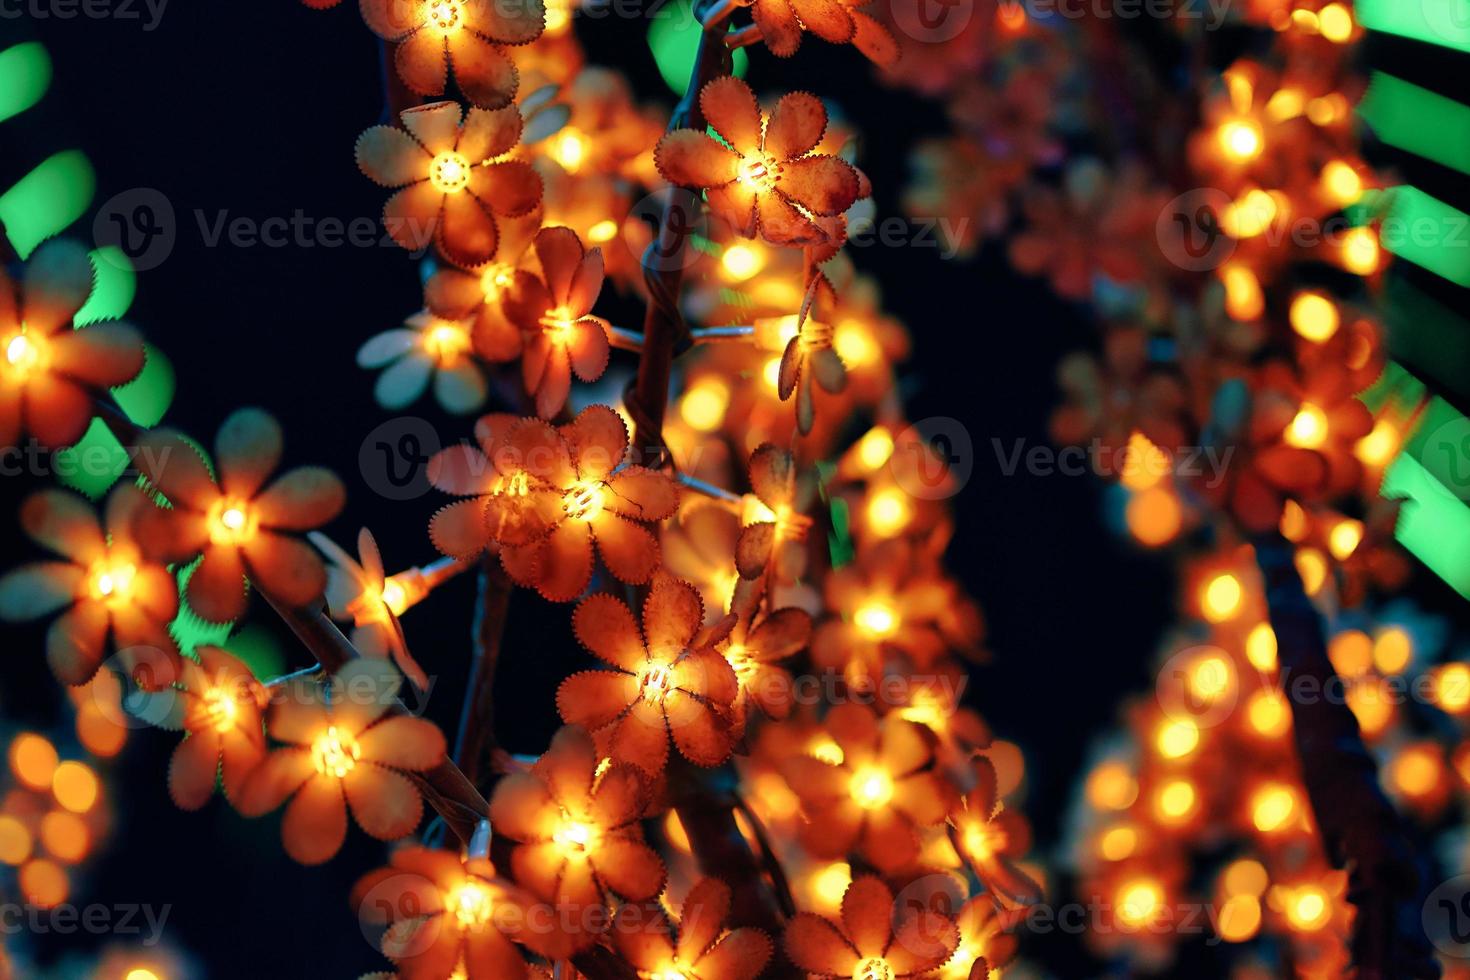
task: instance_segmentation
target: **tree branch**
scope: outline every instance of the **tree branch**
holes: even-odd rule
[[[493,688],[513,586],[496,557],[487,550],[482,561],[478,577],[476,610],[474,624],[474,658],[466,689],[454,757],[464,775],[477,787],[483,786],[488,769],[486,764],[496,743],[493,725]]]
[[[1391,980],[1439,977],[1439,971],[1419,921],[1422,887],[1415,851],[1395,810],[1380,788],[1376,764],[1364,745],[1355,716],[1342,700],[1319,696],[1338,683],[1328,655],[1321,618],[1308,599],[1293,560],[1291,546],[1277,534],[1260,536],[1253,542],[1265,585],[1271,625],[1276,635],[1281,676],[1292,679],[1287,691],[1304,783],[1330,861],[1349,870],[1348,900],[1358,908],[1350,944],[1358,980]],[[1312,698],[1291,697],[1291,688],[1309,682],[1320,695]]]

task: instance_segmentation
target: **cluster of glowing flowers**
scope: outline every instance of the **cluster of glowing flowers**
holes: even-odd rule
[[[934,768],[934,738],[926,728],[895,715],[878,718],[869,708],[856,704],[841,704],[830,710],[825,723],[837,750],[817,755],[796,755],[780,765],[792,791],[800,798],[807,820],[801,831],[802,844],[814,857],[839,858],[854,852],[880,870],[895,871],[912,865],[919,858],[920,844],[917,829],[937,825],[946,819],[952,794],[948,783]]]
[[[273,750],[246,779],[234,804],[246,816],[260,816],[289,800],[282,823],[282,839],[287,854],[303,864],[320,864],[336,854],[345,840],[348,808],[364,831],[381,840],[404,837],[418,827],[424,800],[407,774],[429,770],[445,759],[445,740],[433,723],[395,711],[401,676],[385,661],[365,657],[347,663],[322,685],[299,677],[288,681],[273,699],[266,718],[267,732],[285,746]]]
[[[93,290],[93,268],[86,249],[75,243],[60,240],[44,243],[25,265],[18,283],[0,270],[0,447],[16,446],[26,432],[47,448],[69,447],[84,434],[94,414],[94,400],[107,389],[131,381],[142,370],[145,357],[142,339],[132,327],[120,322],[103,322],[84,327],[73,323]]]
[[[651,148],[667,126],[664,111],[637,106],[627,77],[610,68],[589,66],[581,69],[560,94],[569,110],[569,117],[565,126],[547,141],[544,154],[564,172],[602,187],[599,177],[612,176],[650,185],[657,176],[652,167]]]
[[[421,97],[443,95],[450,72],[467,101],[483,109],[500,109],[512,102],[518,86],[518,71],[503,46],[527,44],[542,35],[546,11],[540,0],[362,0],[361,11],[367,26],[386,41],[393,42],[395,66],[402,81]]]
[[[350,901],[364,927],[385,927],[380,948],[393,961],[402,980],[525,980],[531,972],[512,940],[523,929],[528,896],[497,876],[495,867],[484,857],[461,858],[451,852],[406,844],[393,851],[388,865],[364,876],[353,888]]]
[[[80,685],[92,679],[103,661],[110,633],[120,663],[139,687],[153,688],[167,685],[178,677],[179,656],[167,626],[178,611],[178,594],[173,576],[161,565],[145,559],[132,532],[136,514],[152,507],[138,487],[125,486],[114,489],[105,506],[105,527],[85,499],[63,490],[45,490],[32,495],[21,507],[20,521],[28,536],[61,558],[24,565],[0,578],[0,619],[12,621],[35,619],[63,610],[47,632],[47,659],[53,673],[63,684]]]
[[[731,888],[721,880],[706,877],[691,887],[682,904],[677,932],[663,909],[657,906],[623,906],[613,926],[613,942],[617,951],[641,976],[680,980],[753,980],[763,972],[772,954],[772,940],[761,930],[748,927],[730,929],[725,926],[731,910]]]
[[[829,617],[820,622],[812,640],[812,657],[819,666],[844,672],[849,678],[876,674],[891,660],[904,656],[913,667],[926,671],[953,649],[974,656],[977,652],[982,630],[978,609],[961,595],[955,584],[944,575],[934,557],[903,537],[878,541],[862,549],[854,561],[829,573],[823,585]]]
[[[525,351],[522,361],[523,376],[527,390],[534,394],[538,414],[544,419],[554,418],[566,405],[572,373],[585,382],[601,378],[610,358],[607,323],[590,314],[602,288],[604,276],[602,249],[586,250],[575,232],[565,227],[542,228],[534,238],[533,249],[541,274],[517,269],[501,301],[505,314],[525,335]]]
[[[141,437],[135,463],[172,508],[143,508],[136,514],[135,535],[145,557],[158,561],[186,563],[202,553],[203,558],[190,575],[185,591],[189,607],[203,619],[220,623],[238,619],[246,609],[245,578],[273,599],[301,608],[322,596],[327,577],[322,562],[311,547],[287,533],[311,530],[335,518],[345,503],[345,489],[334,473],[318,467],[299,467],[267,482],[279,464],[283,435],[274,419],[258,409],[240,409],[224,421],[215,440],[216,478],[195,446],[176,433],[158,430]]]
[[[807,562],[805,541],[812,520],[801,512],[812,495],[811,480],[798,480],[797,464],[792,453],[767,443],[760,446],[750,455],[748,475],[756,506],[746,508],[747,514],[755,518],[741,528],[735,547],[735,564],[741,578],[755,580],[771,574],[776,582],[794,582],[804,574]]]
[[[613,761],[632,763],[654,776],[665,767],[671,738],[681,754],[698,765],[715,766],[730,757],[736,733],[732,706],[740,691],[736,670],[712,645],[716,636],[702,635],[703,606],[694,587],[664,575],[656,575],[642,608],[642,626],[625,603],[607,594],[595,594],[583,600],[573,612],[573,629],[582,645],[615,669],[577,672],[564,680],[557,692],[557,707],[564,721],[590,730]]]
[[[432,242],[443,257],[454,264],[471,268],[483,265],[496,257],[499,245],[499,221],[528,215],[542,199],[542,181],[528,162],[504,158],[518,145],[524,120],[514,106],[491,110],[471,108],[466,115],[458,103],[438,102],[407,109],[400,114],[402,126],[376,125],[359,136],[355,151],[358,165],[365,175],[384,187],[401,188],[384,205],[385,228],[397,244],[410,251],[421,251]]]
[[[679,501],[676,487],[666,475],[626,462],[629,438],[625,423],[611,408],[593,404],[565,426],[554,427],[541,420],[488,415],[475,426],[480,448],[464,445],[440,451],[429,463],[429,481],[445,492],[469,497],[437,511],[430,525],[431,538],[443,554],[470,558],[496,542],[503,566],[516,582],[533,587],[552,601],[568,601],[580,595],[591,581],[594,549],[610,572],[622,582],[646,583],[658,565],[659,543],[646,525],[673,515]]]
[[[771,244],[808,246],[825,244],[834,236],[820,221],[840,216],[859,198],[863,183],[852,166],[840,158],[811,152],[822,141],[827,125],[827,113],[820,100],[804,91],[785,95],[764,121],[753,91],[742,80],[727,76],[708,82],[698,95],[702,114],[724,142],[716,141],[701,130],[681,129],[667,134],[658,144],[656,159],[659,172],[673,184],[704,190],[711,209],[744,237],[759,235]]]
[[[877,65],[889,67],[899,60],[900,52],[897,41],[886,26],[860,8],[868,3],[848,0],[748,0],[752,19],[763,42],[772,53],[783,58],[795,55],[805,31],[829,42],[839,44],[850,43]]]
[[[591,735],[581,728],[569,726],[558,731],[546,753],[526,772],[511,772],[496,785],[489,815],[497,833],[518,842],[510,857],[515,880],[537,898],[555,906],[554,927],[527,931],[524,942],[543,956],[562,959],[595,943],[607,920],[598,916],[615,894],[633,903],[651,900],[662,890],[667,875],[657,853],[643,842],[639,822],[647,803],[648,790],[640,769],[627,763],[601,763]]]
[[[961,937],[953,920],[937,911],[909,903],[896,903],[894,894],[880,877],[867,876],[853,879],[842,899],[840,925],[811,912],[800,912],[787,923],[783,945],[793,963],[812,976],[859,980],[900,980],[915,977],[929,977],[955,953]],[[985,978],[989,973],[983,960],[968,976]]]
[[[434,582],[419,569],[391,577],[387,576],[376,540],[368,529],[362,528],[358,538],[359,563],[324,535],[314,532],[308,537],[332,562],[328,567],[327,604],[333,618],[353,622],[351,641],[360,654],[370,657],[390,658],[411,682],[421,690],[429,689],[428,677],[409,651],[406,638],[398,618],[409,606],[423,598]],[[452,573],[452,568],[441,573]]]
[[[1027,228],[1011,238],[1008,248],[1012,264],[1022,273],[1048,276],[1053,290],[1065,299],[1090,299],[1099,275],[1124,285],[1140,283],[1150,270],[1148,256],[1158,253],[1154,243],[1156,220],[1163,204],[1159,190],[1148,185],[1142,171],[1132,168],[1112,174],[1097,160],[1083,159],[1068,166],[1061,190],[1033,184],[1021,198]]]
[[[184,659],[179,682],[171,689],[145,694],[136,714],[160,727],[186,731],[186,737],[175,747],[168,773],[169,794],[177,806],[186,810],[198,810],[208,802],[218,782],[229,801],[238,802],[244,783],[263,758],[266,750],[261,714],[270,696],[246,666],[224,648],[201,644],[193,652],[198,659]]]
[[[6,752],[9,769],[14,781],[0,798],[0,865],[17,870],[8,886],[19,899],[40,908],[53,908],[67,901],[71,891],[71,871],[93,854],[98,843],[109,834],[112,818],[106,791],[96,770],[81,759],[62,759],[50,738],[35,732],[21,731],[10,740]]]

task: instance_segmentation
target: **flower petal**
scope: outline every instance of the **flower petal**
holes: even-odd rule
[[[411,834],[422,818],[423,800],[413,783],[400,773],[377,765],[359,763],[346,776],[343,783],[353,816],[365,832],[379,840],[394,840]]]
[[[727,75],[710,80],[699,92],[699,105],[706,120],[739,154],[749,155],[761,148],[762,122],[759,105],[749,85],[737,77]]]
[[[813,150],[824,136],[828,120],[826,111],[820,99],[808,92],[793,92],[785,95],[776,104],[767,123],[763,150],[780,161],[791,161]],[[836,6],[835,0],[826,0]]]
[[[449,59],[456,82],[464,95],[474,106],[486,109],[498,109],[509,106],[517,92],[519,77],[515,64],[500,46],[490,42],[469,30],[460,30],[448,38]],[[500,7],[503,0],[482,5],[491,10]],[[499,152],[485,156],[499,156]]]
[[[701,131],[681,129],[664,135],[655,149],[655,162],[659,173],[672,183],[689,188],[709,188],[721,186],[735,180],[738,175],[739,156]]]
[[[638,624],[628,606],[620,600],[603,592],[585,598],[573,612],[572,622],[575,635],[585,648],[606,662],[629,673],[636,673],[646,662],[647,656]]]
[[[310,865],[323,863],[337,853],[345,839],[347,826],[347,814],[340,781],[335,777],[317,774],[311,777],[298,791],[286,810],[282,823],[282,839],[286,852],[299,863]]]
[[[403,130],[395,126],[379,125],[365,130],[357,139],[354,152],[359,169],[374,182],[386,187],[401,187],[425,178],[430,161],[422,146]]]

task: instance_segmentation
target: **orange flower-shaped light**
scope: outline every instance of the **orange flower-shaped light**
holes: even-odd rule
[[[837,706],[829,713],[825,724],[837,746],[834,752],[829,745],[824,759],[802,754],[785,760],[780,766],[792,790],[800,797],[809,821],[802,828],[802,842],[813,855],[825,858],[840,858],[855,851],[878,869],[895,870],[913,864],[920,852],[915,827],[939,824],[947,814],[951,794],[947,785],[932,771],[933,737],[924,727],[891,715],[880,721],[869,708],[849,703]]]
[[[873,672],[892,656],[905,655],[918,669],[927,670],[950,649],[975,650],[982,632],[977,610],[959,594],[955,584],[946,578],[933,558],[902,538],[878,541],[859,552],[857,561],[832,572],[825,583],[827,605],[839,616],[820,623],[812,642],[813,659],[821,666],[843,671],[850,676]]]
[[[530,214],[542,197],[541,179],[527,161],[501,159],[517,145],[522,129],[522,116],[514,106],[493,110],[472,108],[466,116],[456,102],[439,102],[408,109],[400,114],[403,129],[380,124],[365,131],[356,142],[356,159],[362,172],[382,186],[399,189],[384,206],[384,222],[389,235],[403,248],[416,252],[432,242],[446,259],[461,266],[478,267],[496,257],[499,241],[498,220]]]
[[[676,577],[689,582],[699,589],[708,618],[719,618],[735,596],[740,577],[733,560],[740,531],[740,518],[731,507],[708,500],[693,500],[682,506],[677,517],[663,525],[660,536],[663,567]]]
[[[734,610],[728,634],[717,643],[717,648],[729,663],[736,676],[739,692],[733,705],[734,723],[737,733],[744,731],[751,705],[755,705],[772,718],[783,719],[790,713],[793,696],[793,679],[778,663],[807,646],[812,630],[812,619],[810,613],[798,608],[775,609],[758,622],[754,621],[759,602],[758,590],[752,597],[742,596]]]
[[[565,227],[548,227],[539,231],[532,246],[542,268],[540,277],[524,270],[517,271],[501,302],[507,318],[522,330],[527,339],[522,365],[527,390],[534,393],[539,416],[549,419],[559,413],[566,403],[572,372],[581,380],[591,382],[600,377],[607,367],[610,351],[606,323],[589,314],[602,288],[604,274],[602,249],[585,250],[576,233]]]
[[[514,280],[514,272],[528,253],[533,237],[541,226],[541,213],[538,209],[523,217],[498,222],[499,241],[495,260],[470,272],[447,266],[439,269],[424,283],[424,306],[433,317],[468,326],[472,352],[481,359],[493,363],[509,362],[520,356],[523,349],[521,330],[505,316],[501,302]]]
[[[834,331],[830,314],[836,300],[831,287],[824,277],[819,276],[814,279],[794,324],[794,332],[787,341],[781,358],[777,379],[777,393],[784,402],[796,394],[796,417],[798,429],[803,435],[810,433],[815,421],[814,382],[829,394],[841,394],[847,387],[846,367],[834,347]],[[758,333],[764,324],[758,320],[755,325]]]
[[[856,169],[837,157],[813,153],[827,127],[827,114],[819,98],[801,91],[784,96],[765,120],[749,85],[729,75],[707,83],[699,94],[700,107],[707,121],[729,145],[721,144],[700,130],[680,129],[665,135],[655,151],[659,172],[674,184],[705,190],[711,208],[747,238],[757,233],[772,244],[813,245],[825,243],[831,236],[813,218],[839,216],[857,200],[862,186]]]
[[[382,952],[395,962],[402,980],[521,980],[530,976],[528,966],[509,937],[517,935],[523,924],[527,896],[496,876],[494,867],[484,858],[463,859],[450,852],[409,844],[394,851],[387,866],[367,874],[354,886],[350,902],[364,925],[388,927],[382,938]]]
[[[229,800],[238,800],[245,781],[266,753],[261,714],[269,695],[246,666],[227,651],[216,646],[202,645],[194,649],[200,661],[184,660],[179,688],[148,694],[138,715],[162,727],[187,731],[187,736],[175,747],[169,770],[169,793],[176,805],[185,810],[196,810],[205,805],[213,794],[217,779]]]
[[[164,687],[177,679],[181,661],[167,627],[179,609],[175,578],[162,566],[144,559],[131,531],[136,513],[151,506],[141,491],[132,486],[121,486],[110,495],[106,509],[105,530],[90,506],[77,495],[57,490],[40,491],[21,505],[20,520],[29,537],[66,559],[25,565],[0,578],[0,619],[11,621],[35,619],[65,608],[47,634],[47,659],[56,678],[69,685],[84,684],[95,675],[103,659],[109,630],[124,665],[137,684],[146,688]]]
[[[840,926],[815,913],[803,912],[791,919],[786,928],[784,940],[787,953],[797,966],[814,976],[861,980],[895,980],[929,975],[954,954],[960,938],[953,920],[927,908],[906,904],[896,908],[893,894],[880,878],[867,876],[854,879],[843,896]]]
[[[731,908],[731,889],[719,879],[705,878],[696,883],[688,892],[681,909],[677,940],[667,916],[657,907],[624,906],[612,931],[615,948],[640,976],[692,980],[754,980],[766,966],[772,952],[772,940],[761,930],[749,927],[726,930],[725,923]]]
[[[558,731],[546,753],[528,771],[508,774],[496,786],[489,813],[496,833],[520,842],[510,856],[515,880],[539,898],[556,906],[544,928],[528,928],[524,941],[547,958],[563,958],[594,943],[599,919],[611,892],[636,903],[654,898],[663,888],[666,872],[657,854],[643,842],[639,822],[646,804],[647,786],[637,767],[622,763],[600,764],[592,738],[585,730],[571,725]]]
[[[628,432],[620,416],[605,405],[590,405],[569,424],[556,428],[539,419],[486,416],[475,428],[481,447],[459,446],[442,451],[430,461],[429,478],[440,490],[474,497],[448,506],[436,513],[429,528],[435,544],[444,554],[472,558],[493,541],[499,543],[501,562],[515,581],[535,588],[552,601],[568,601],[583,593],[591,578],[594,548],[610,572],[624,583],[646,583],[658,565],[659,543],[645,525],[672,515],[679,501],[674,483],[665,475],[636,465],[622,465],[628,446]]]
[[[747,514],[755,519],[741,530],[736,546],[736,566],[742,578],[757,580],[771,570],[779,582],[792,582],[801,577],[806,567],[805,537],[812,520],[799,512],[802,502],[798,499],[810,496],[805,488],[798,488],[796,464],[792,452],[764,443],[752,453],[749,463],[749,480],[759,506],[747,508]]]
[[[396,42],[395,62],[399,76],[410,89],[423,96],[442,96],[449,71],[467,100],[483,109],[497,109],[508,105],[516,94],[519,73],[502,46],[527,44],[542,35],[546,10],[541,0],[518,0],[512,4],[495,0],[362,0],[361,12],[370,29],[387,41]]]
[[[992,895],[1016,905],[1039,900],[1041,891],[1015,862],[1030,849],[1030,829],[1024,817],[1018,811],[1005,808],[999,799],[997,774],[992,763],[986,758],[975,758],[971,764],[978,784],[964,796],[951,820],[951,838],[957,850]]]
[[[289,744],[272,752],[246,780],[235,805],[245,816],[260,816],[291,798],[282,822],[282,839],[288,855],[304,864],[320,864],[335,855],[345,840],[348,808],[365,832],[385,841],[409,835],[419,823],[423,804],[417,788],[403,773],[429,770],[444,759],[446,742],[438,728],[426,720],[389,712],[402,678],[387,662],[363,657],[345,664],[324,687],[301,678],[289,681],[275,697],[267,716],[267,729],[275,739]]]
[[[604,738],[614,761],[634,763],[653,775],[664,769],[670,737],[685,757],[700,765],[715,766],[729,757],[735,736],[730,708],[740,691],[735,671],[726,658],[707,645],[695,642],[703,622],[703,607],[695,587],[662,574],[656,577],[643,606],[642,628],[627,605],[608,594],[595,594],[582,601],[573,614],[573,628],[582,645],[616,669],[609,671],[583,671],[566,678],[557,692],[557,705],[564,720],[596,732],[607,728]]]
[[[849,3],[844,0],[751,0],[751,14],[768,49],[779,57],[789,57],[798,50],[804,30],[832,43],[851,43],[866,56],[879,65],[887,66],[897,62],[900,52],[896,41],[887,28],[868,14],[856,8],[866,3]]]
[[[939,975],[943,980],[989,980],[991,969],[1000,970],[1012,959],[1019,944],[1015,934],[1007,931],[1005,917],[998,913],[994,900],[990,895],[980,894],[966,901],[957,914],[955,922],[958,931],[959,943],[951,959],[944,964]]]
[[[245,578],[276,599],[300,608],[321,596],[326,583],[325,569],[313,549],[283,532],[310,530],[334,518],[345,502],[345,489],[337,476],[317,466],[293,469],[265,485],[278,463],[282,447],[281,429],[272,417],[257,409],[240,409],[222,424],[215,443],[216,480],[196,449],[176,433],[155,432],[142,437],[135,463],[172,505],[172,509],[143,508],[138,512],[134,530],[145,554],[157,560],[179,563],[203,552],[203,560],[189,578],[185,596],[194,612],[212,622],[228,622],[242,615],[246,607]]]
[[[313,531],[308,537],[333,563],[328,569],[327,603],[333,618],[353,622],[352,643],[363,656],[390,658],[420,690],[429,690],[428,677],[409,651],[398,616],[426,595],[432,582],[420,571],[390,578],[386,576],[381,554],[375,539],[367,528],[362,528],[358,538],[359,563],[324,535]]]
[[[132,327],[120,322],[99,323],[74,331],[72,322],[92,291],[93,269],[86,249],[74,242],[54,241],[42,245],[26,264],[19,283],[0,271],[0,447],[16,446],[26,431],[47,448],[68,447],[81,437],[93,417],[93,397],[136,377],[144,363],[143,340]]]

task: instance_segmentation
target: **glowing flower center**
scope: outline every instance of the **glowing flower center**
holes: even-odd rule
[[[469,185],[471,166],[467,158],[461,154],[453,151],[447,151],[437,155],[430,163],[429,179],[434,189],[447,194],[460,192]]]
[[[490,920],[493,910],[493,904],[488,890],[478,882],[466,881],[452,892],[449,897],[449,907],[453,910],[457,924],[462,928],[469,929],[484,925]]]
[[[318,773],[344,778],[354,769],[361,756],[361,749],[356,739],[350,734],[332,725],[312,745],[313,762]]]
[[[124,602],[131,596],[133,580],[136,574],[136,567],[131,564],[110,565],[99,563],[92,571],[90,577],[90,591],[95,599],[110,602]]]
[[[1288,918],[1293,926],[1303,931],[1316,931],[1326,924],[1329,908],[1325,894],[1313,885],[1302,889],[1288,907]]]
[[[586,138],[575,129],[567,128],[561,131],[553,141],[550,150],[552,157],[568,172],[575,173],[586,159]]]
[[[506,265],[499,263],[491,263],[481,274],[480,284],[482,291],[488,300],[496,297],[513,282],[513,271]]]
[[[870,600],[858,608],[854,614],[854,622],[860,631],[866,636],[873,639],[885,639],[894,635],[898,630],[899,618],[897,611],[892,605],[880,600]]]
[[[893,780],[887,772],[876,768],[869,768],[858,771],[851,779],[850,793],[859,805],[867,809],[875,809],[884,805],[892,798],[894,790]]]
[[[428,25],[445,34],[456,32],[463,26],[463,4],[458,0],[431,0],[426,9],[425,14]]]
[[[582,481],[572,485],[564,494],[562,500],[563,511],[569,519],[585,521],[591,521],[601,513],[605,504],[603,485],[597,481]]]
[[[1287,428],[1284,438],[1288,444],[1301,448],[1311,449],[1321,447],[1326,442],[1328,427],[1328,420],[1322,409],[1309,403],[1303,403],[1298,412]]]
[[[651,702],[658,703],[662,702],[673,689],[674,684],[672,671],[667,664],[654,664],[645,668],[639,676],[640,689],[643,697]]]
[[[388,578],[385,582],[380,594],[380,601],[385,606],[396,616],[402,614],[408,606],[408,595],[403,585],[394,578]]]
[[[547,312],[540,320],[547,337],[552,344],[565,345],[571,342],[577,321],[569,315],[569,311],[561,307],[557,307]]]
[[[1242,120],[1233,120],[1222,125],[1218,131],[1218,138],[1223,152],[1231,159],[1238,162],[1246,162],[1258,156],[1262,148],[1262,134],[1259,126],[1253,122]]]
[[[461,356],[470,350],[472,344],[469,332],[462,325],[440,320],[423,333],[422,343],[425,353],[442,365],[449,365],[459,360]]]
[[[23,379],[44,369],[49,358],[49,345],[44,337],[23,332],[12,335],[4,344],[5,361],[18,378]]]
[[[732,278],[738,281],[746,280],[757,273],[764,263],[761,255],[752,246],[743,244],[733,244],[725,249],[721,257],[721,263],[726,273]]]
[[[977,821],[969,826],[964,835],[964,844],[967,851],[977,860],[987,860],[1003,849],[1009,841],[1004,829],[990,822],[981,822]]]
[[[251,539],[255,534],[258,527],[258,517],[248,503],[242,500],[225,498],[218,501],[212,507],[207,520],[211,541],[216,544],[229,545],[239,545]]]
[[[1152,881],[1137,881],[1124,886],[1119,892],[1117,906],[1117,916],[1127,925],[1140,925],[1151,921],[1156,915],[1163,898],[1162,889]]]
[[[894,980],[896,975],[893,967],[884,959],[880,957],[871,957],[861,962],[853,974],[853,980]]]
[[[743,684],[747,682],[758,666],[758,662],[750,655],[748,648],[740,644],[733,644],[724,651],[724,656],[736,674],[739,682]]]
[[[809,754],[821,761],[834,766],[842,765],[845,755],[840,745],[828,737],[820,736],[809,748]]]
[[[677,961],[675,961],[664,969],[649,974],[649,980],[689,980],[688,975],[685,971],[685,967]]]
[[[220,688],[212,688],[203,695],[204,714],[209,725],[216,733],[225,734],[234,728],[240,713],[239,703],[227,690]]]
[[[567,819],[553,835],[553,841],[569,854],[584,854],[591,850],[596,834],[593,828],[584,823]]]
[[[762,156],[742,161],[739,170],[739,180],[746,185],[761,191],[768,191],[774,189],[779,171],[779,165],[773,160],[767,157]]]
[[[618,235],[619,228],[618,222],[609,219],[604,219],[592,225],[587,232],[588,240],[597,243],[608,242]]]

